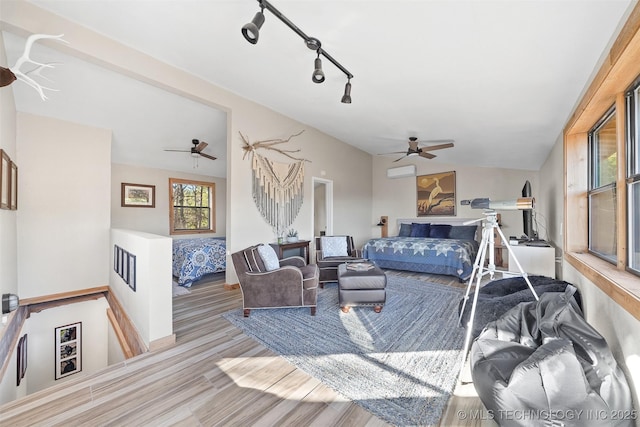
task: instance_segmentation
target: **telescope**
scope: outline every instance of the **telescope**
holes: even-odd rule
[[[470,200],[462,200],[460,205],[468,205],[473,209],[511,210],[530,210],[534,209],[534,203],[535,201],[533,197],[524,197],[516,199],[501,201],[492,201],[488,198],[477,198]]]

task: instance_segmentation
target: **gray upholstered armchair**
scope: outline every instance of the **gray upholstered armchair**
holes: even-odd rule
[[[360,250],[355,249],[352,236],[326,236],[316,237],[315,241],[316,255],[316,263],[320,272],[319,283],[321,288],[325,282],[338,282],[337,269],[339,265],[348,262],[363,261],[362,254]]]
[[[316,265],[307,265],[302,257],[295,256],[278,260],[272,248],[268,245],[255,245],[232,254],[232,259],[242,293],[243,301],[244,317],[248,317],[251,309],[268,308],[299,307],[310,307],[311,315],[315,315],[317,302],[318,270]]]

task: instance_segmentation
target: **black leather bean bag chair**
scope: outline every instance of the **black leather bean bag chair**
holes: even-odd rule
[[[576,288],[568,286],[565,293],[546,293],[540,296],[540,301],[520,304],[495,321],[488,324],[472,345],[470,360],[473,382],[480,398],[500,426],[633,426],[636,415],[633,409],[630,389],[605,340],[585,320],[573,297]]]
[[[479,291],[473,325],[472,338],[477,337],[485,326],[490,322],[498,319],[510,309],[522,302],[536,301],[523,276],[492,281],[481,288]],[[543,276],[528,276],[529,280],[539,296],[547,292],[564,292],[570,283]],[[469,320],[473,298],[473,292],[470,292],[469,299],[466,304],[464,313],[461,320],[461,326],[466,327]],[[576,292],[574,296],[578,305],[582,307],[579,292]],[[463,304],[461,299],[458,312],[459,314]]]

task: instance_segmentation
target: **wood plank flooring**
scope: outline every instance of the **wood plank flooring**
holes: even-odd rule
[[[241,306],[241,290],[225,290],[222,278],[192,286],[190,294],[173,297],[175,346],[161,351],[143,354],[90,375],[77,374],[72,380],[0,406],[0,425],[25,426],[309,426],[387,426],[385,422],[335,392],[248,337],[221,317],[222,313]],[[460,384],[452,397],[440,421],[440,426],[496,426],[486,418],[486,413],[471,384]],[[466,286],[451,277],[405,273],[414,278],[460,287]]]

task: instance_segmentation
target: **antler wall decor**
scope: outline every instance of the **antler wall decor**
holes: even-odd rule
[[[298,133],[290,136],[286,139],[275,139],[259,141],[254,142],[253,144],[249,143],[248,139],[240,132],[239,133],[242,139],[243,143],[243,147],[242,147],[245,152],[243,156],[243,160],[247,154],[261,148],[275,151],[281,154],[294,160],[301,161],[305,161],[310,162],[309,160],[295,157],[287,153],[295,153],[300,151],[300,149],[294,150],[285,150],[276,148],[273,146],[280,144],[287,143],[293,138],[301,134],[305,131],[303,130]]]
[[[0,87],[8,86],[16,80],[20,80],[32,87],[38,92],[42,100],[48,99],[44,93],[44,89],[54,91],[58,90],[43,86],[33,79],[29,74],[37,75],[46,80],[50,80],[39,73],[46,68],[53,68],[57,63],[42,63],[34,61],[29,57],[32,46],[37,40],[44,39],[55,39],[65,43],[69,43],[62,38],[64,34],[56,35],[34,34],[29,36],[26,42],[24,52],[16,62],[14,66],[10,68],[0,67]],[[19,70],[24,64],[34,64],[36,68],[26,71]]]

